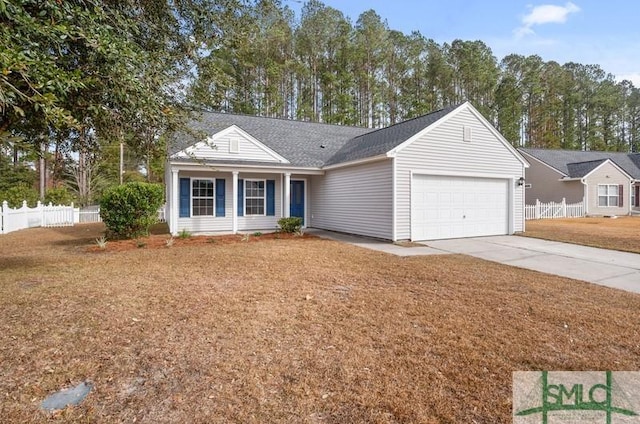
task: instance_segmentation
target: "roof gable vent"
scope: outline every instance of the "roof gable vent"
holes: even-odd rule
[[[232,153],[239,153],[239,143],[238,139],[234,138],[232,138],[229,143],[229,152]]]
[[[472,136],[472,127],[468,126],[463,126],[463,141],[466,142],[471,142],[473,137]]]

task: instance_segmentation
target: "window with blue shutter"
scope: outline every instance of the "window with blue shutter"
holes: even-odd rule
[[[190,178],[179,178],[179,217],[190,217]]]
[[[225,179],[216,179],[216,189],[215,198],[216,206],[215,204],[216,212],[216,217],[225,217]]]
[[[244,216],[244,180],[239,178],[238,183],[238,193],[237,215],[240,216]]]
[[[267,180],[266,185],[266,201],[267,205],[266,210],[266,216],[275,216],[275,180]]]

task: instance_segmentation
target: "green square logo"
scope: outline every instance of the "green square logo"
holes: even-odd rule
[[[640,423],[640,372],[610,371],[583,371],[579,372],[559,371],[541,371],[537,372],[513,372],[513,422],[517,424],[549,424],[590,423],[613,424]]]

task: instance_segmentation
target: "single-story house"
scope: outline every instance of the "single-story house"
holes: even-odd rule
[[[519,150],[531,165],[526,171],[527,188],[525,192],[526,204],[533,204],[538,200],[542,202],[560,202],[564,198],[567,203],[576,203],[584,200],[586,215],[626,215],[640,210],[640,152],[631,154],[614,152],[562,150],[522,148]]]
[[[524,173],[528,163],[472,105],[467,102],[380,129],[361,128],[261,117],[216,113],[203,113],[192,125],[193,130],[205,136],[198,139],[185,134],[175,137],[166,168],[167,219],[172,235],[184,230],[196,233],[228,233],[275,230],[280,217],[301,216],[305,226],[390,240],[425,240],[507,234],[524,231]]]

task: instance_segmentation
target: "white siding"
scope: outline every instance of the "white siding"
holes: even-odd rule
[[[280,200],[282,196],[282,179],[280,174],[260,174],[240,173],[239,179],[254,179],[275,180],[275,216],[238,216],[238,231],[255,230],[276,230],[277,226],[277,222],[282,216],[282,201]],[[265,196],[266,194],[266,184],[265,186]]]
[[[225,217],[205,216],[196,216],[188,218],[178,218],[177,232],[184,229],[194,233],[228,233],[233,231],[232,215],[235,205],[233,205],[233,177],[231,173],[207,172],[179,172],[179,178],[225,178]],[[275,216],[238,216],[238,231],[261,230],[275,230],[277,225],[277,221],[281,216],[281,178],[280,174],[266,174],[240,173],[239,179],[254,179],[275,180]]]
[[[165,166],[164,178],[165,184],[165,202],[166,206],[165,213],[165,217],[167,225],[170,230],[172,227],[172,222],[173,216],[171,212],[172,198],[172,178],[171,167],[169,163],[166,163]]]
[[[474,115],[469,110],[463,109],[454,116],[444,117],[445,121],[422,137],[400,150],[396,157],[396,199],[397,205],[396,214],[396,236],[399,240],[411,238],[411,173],[442,173],[453,176],[458,175],[475,176],[491,175],[517,179],[524,175],[524,166],[512,152],[504,146],[498,138]],[[524,230],[524,196],[522,187],[514,187],[513,228],[516,232]],[[472,127],[472,142],[463,141],[464,126]]]
[[[207,216],[179,217],[178,222],[177,231],[187,230],[188,232],[199,233],[232,232],[232,174],[228,173],[208,172],[179,172],[179,178],[221,178],[225,179],[225,217]],[[179,193],[178,195],[178,203],[179,201]],[[175,207],[179,208],[179,204]]]
[[[385,160],[372,163],[326,171],[325,176],[313,176],[311,186],[311,227],[350,233],[392,240],[392,160]]]
[[[280,160],[260,144],[250,139],[238,129],[233,128],[228,131],[225,131],[218,135],[211,137],[205,141],[197,143],[191,148],[187,149],[187,154],[182,152],[176,156],[180,157],[195,158],[205,160],[244,160],[280,163]],[[230,153],[230,144],[234,141],[238,143],[238,153]]]

